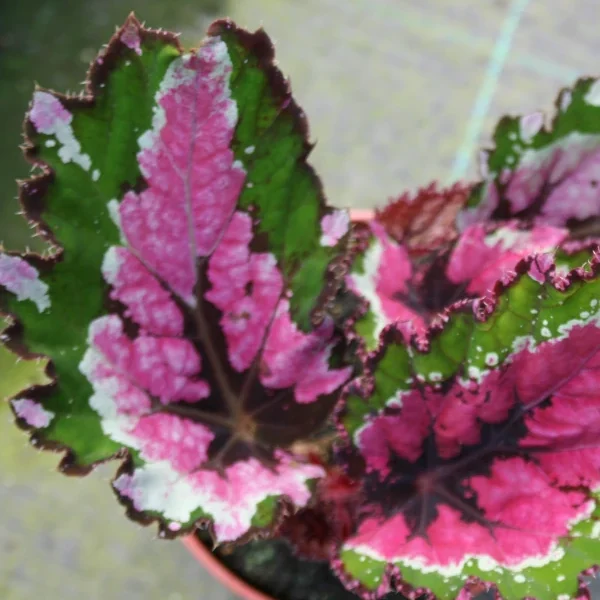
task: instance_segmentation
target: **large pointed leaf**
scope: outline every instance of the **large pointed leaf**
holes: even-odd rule
[[[572,89],[563,89],[556,103],[556,114],[551,124],[545,129],[543,113],[535,113],[520,117],[506,117],[501,120],[494,134],[494,148],[481,154],[481,171],[484,181],[474,188],[466,209],[457,218],[461,228],[473,223],[495,219],[520,218],[557,226],[569,226],[578,237],[597,235],[600,230],[600,80],[588,79],[579,80]]]
[[[557,272],[550,254],[521,261],[515,274],[496,287],[494,296],[456,305],[445,317],[446,323],[411,345],[396,328],[386,329],[381,348],[366,360],[365,375],[349,385],[345,409],[339,419],[349,443],[343,455],[355,477],[362,472],[363,497],[357,531],[345,544],[334,564],[350,587],[355,586],[365,598],[380,597],[392,587],[415,599],[424,593],[442,600],[453,600],[467,580],[461,598],[472,598],[471,591],[488,589],[476,579],[493,582],[506,600],[532,597],[543,600],[574,596],[578,589],[577,576],[600,557],[599,498],[596,491],[600,486],[600,256],[588,253],[589,262],[567,275]]]
[[[22,199],[28,214],[57,242],[55,258],[0,255],[0,283],[10,294],[1,296],[8,312],[18,317],[22,331],[12,330],[10,343],[33,354],[50,356],[56,385],[24,396],[14,410],[32,427],[37,444],[69,450],[61,466],[69,472],[82,471],[125,450],[128,457],[113,485],[131,515],[144,521],[158,517],[164,534],[173,535],[190,529],[198,520],[210,519],[217,541],[233,540],[275,520],[279,498],[304,506],[310,497],[309,481],[324,474],[321,468],[298,460],[285,450],[297,440],[318,431],[331,411],[336,391],[350,375],[338,358],[343,346],[323,308],[343,277],[348,234],[348,214],[326,208],[319,180],[305,160],[310,150],[305,117],[292,98],[286,81],[275,67],[271,42],[262,31],[250,34],[225,21],[215,23],[198,51],[183,53],[172,35],[147,31],[131,16],[93,65],[86,98],[70,98],[37,89],[27,120],[28,156],[49,172],[22,185]]]

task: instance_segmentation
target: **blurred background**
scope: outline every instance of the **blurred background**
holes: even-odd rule
[[[305,0],[0,0],[0,239],[9,250],[35,245],[24,222],[17,215],[15,178],[27,177],[29,168],[20,155],[21,123],[35,83],[61,91],[79,91],[90,60],[132,9],[149,26],[181,31],[184,46],[197,45],[211,20],[226,15],[253,30],[263,25],[276,42],[280,67],[291,78],[296,98],[309,116],[313,140],[318,141],[311,160],[322,178],[330,203],[340,206],[371,207],[384,204],[389,198],[437,179],[443,183],[476,176],[477,147],[489,144],[494,124],[504,114],[529,112],[541,108],[550,113],[557,90],[583,75],[600,75],[598,48],[599,0]],[[178,543],[157,541],[154,529],[144,529],[126,520],[107,483],[114,468],[104,467],[85,479],[68,479],[56,473],[57,455],[39,453],[28,446],[25,435],[11,425],[11,413],[0,405],[0,597],[4,600],[80,600],[232,600],[232,596],[210,580]],[[13,359],[0,349],[0,378]]]

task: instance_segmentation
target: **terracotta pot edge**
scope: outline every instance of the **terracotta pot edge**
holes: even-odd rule
[[[195,535],[190,535],[185,537],[181,538],[182,543],[192,555],[211,575],[225,586],[228,590],[246,600],[277,600],[257,590],[224,565],[219,559],[198,540]]]
[[[350,209],[350,217],[353,222],[367,222],[373,220],[375,215],[375,211],[371,209]]]

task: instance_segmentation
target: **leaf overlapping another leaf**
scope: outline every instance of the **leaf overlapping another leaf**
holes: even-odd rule
[[[471,186],[460,184],[455,184],[445,189],[439,189],[437,182],[433,182],[426,187],[421,189],[413,196],[408,193],[403,194],[382,209],[376,210],[375,215],[375,220],[383,225],[386,231],[395,241],[404,245],[410,255],[417,256],[441,250],[445,245],[453,242],[458,234],[455,224],[457,215],[468,199]]]
[[[235,540],[276,521],[281,501],[303,506],[311,498],[310,481],[324,474],[321,468],[293,457],[287,449],[296,440],[320,431],[332,407],[336,391],[351,373],[337,358],[343,344],[323,310],[345,273],[350,242],[347,213],[326,208],[319,180],[305,160],[311,149],[305,117],[292,98],[288,84],[274,64],[272,43],[262,31],[250,35],[228,21],[216,22],[197,52],[184,53],[173,35],[147,30],[131,16],[92,65],[85,97],[75,99],[38,88],[26,123],[29,159],[46,169],[46,174],[22,183],[20,196],[27,214],[54,244],[53,258],[0,255],[9,267],[0,269],[3,309],[19,318],[19,325],[8,332],[10,347],[51,358],[52,387],[28,390],[12,407],[33,432],[35,444],[68,451],[60,466],[67,472],[85,472],[101,461],[128,454],[113,485],[132,517],[144,521],[158,519],[163,535],[176,535],[207,519],[218,541]]]
[[[353,475],[363,479],[363,496],[357,534],[348,541],[334,565],[347,585],[365,597],[379,597],[393,587],[413,598],[428,590],[440,598],[454,598],[468,574],[474,575],[460,593],[468,598],[498,584],[503,597],[518,599],[525,595],[546,598],[576,593],[576,576],[595,560],[597,530],[594,526],[598,467],[595,446],[595,359],[600,341],[598,322],[597,253],[600,206],[595,189],[595,136],[574,134],[574,130],[595,128],[594,81],[579,82],[570,113],[556,117],[554,131],[543,131],[541,115],[501,121],[496,134],[496,150],[483,156],[485,182],[474,188],[467,206],[449,191],[434,194],[433,204],[445,197],[444,209],[437,214],[428,194],[420,192],[422,210],[417,211],[407,195],[374,216],[366,251],[347,276],[348,287],[366,308],[363,316],[349,323],[348,336],[358,340],[364,375],[353,383],[338,408],[342,435],[351,441],[339,457]],[[520,477],[530,483],[520,497],[510,497],[501,490]],[[503,508],[518,504],[526,517],[502,514]],[[495,512],[486,503],[486,496],[499,498]],[[573,293],[583,281],[592,294]],[[530,431],[544,432],[546,438],[527,437]],[[444,230],[437,226],[450,215],[450,226]],[[506,548],[524,553],[521,563]],[[552,525],[547,516],[563,513]],[[576,358],[590,350],[580,365]],[[537,528],[527,531],[528,518]],[[552,484],[543,491],[545,478]]]
[[[14,352],[34,361],[49,357],[44,377],[30,368],[11,403],[19,425],[33,432],[32,443],[66,452],[60,467],[68,473],[84,473],[111,457],[124,459],[112,486],[131,517],[145,523],[158,519],[162,535],[171,537],[208,523],[216,542],[243,541],[261,529],[289,537],[298,552],[322,559],[336,552],[333,566],[347,586],[365,598],[379,598],[393,588],[410,597],[469,600],[484,591],[509,600],[590,594],[586,583],[600,550],[600,448],[600,314],[599,197],[597,191],[600,85],[587,79],[562,93],[552,130],[544,130],[541,114],[502,121],[495,135],[496,150],[483,156],[484,182],[477,187],[425,188],[414,197],[404,194],[367,225],[350,227],[348,213],[327,208],[318,178],[306,161],[311,150],[306,119],[274,61],[272,44],[264,32],[248,33],[227,20],[214,23],[199,50],[184,53],[174,35],[147,30],[132,15],[94,62],[84,96],[72,98],[38,88],[26,120],[27,156],[44,173],[20,184],[25,213],[52,245],[48,257],[0,252],[0,306],[12,322],[2,338]],[[328,419],[337,402],[336,418],[342,442],[332,462]],[[338,395],[354,370],[358,376]]]
[[[563,88],[556,102],[556,113],[551,124],[544,128],[544,115],[540,112],[518,117],[504,117],[499,123],[493,136],[494,148],[481,152],[480,168],[483,181],[474,188],[466,207],[457,217],[460,229],[472,223],[517,218],[561,227],[568,226],[576,237],[598,236],[600,204],[600,82],[596,79],[580,79],[572,88]]]
[[[429,326],[439,321],[440,315],[457,301],[471,299],[490,293],[496,282],[510,278],[518,261],[535,253],[556,252],[562,271],[585,261],[585,251],[596,244],[593,240],[575,242],[570,238],[568,229],[540,224],[533,227],[514,219],[498,223],[473,223],[460,234],[449,235],[446,242],[415,254],[405,242],[399,242],[387,233],[384,224],[375,219],[362,229],[367,229],[366,250],[354,264],[346,278],[348,290],[366,305],[365,313],[347,326],[360,339],[366,348],[372,350],[379,344],[379,337],[385,326],[396,322],[408,340],[415,335],[423,335]],[[434,222],[432,239],[439,239],[440,234]],[[424,227],[421,240],[426,243],[428,231]]]
[[[357,533],[346,542],[334,565],[349,586],[355,586],[365,598],[380,597],[392,587],[414,599],[427,592],[443,600],[455,598],[468,575],[495,582],[505,599],[516,600],[530,596],[543,600],[577,593],[577,576],[585,566],[593,566],[599,551],[596,490],[600,481],[598,438],[598,369],[600,357],[599,260],[597,250],[589,253],[588,263],[566,275],[557,270],[550,254],[540,254],[519,263],[514,274],[495,286],[495,295],[460,303],[443,315],[444,324],[433,328],[427,336],[408,342],[402,332],[392,326],[383,333],[381,347],[367,358],[364,376],[349,385],[345,406],[339,413],[343,436],[348,438],[351,470],[356,476],[362,472],[363,501]]]

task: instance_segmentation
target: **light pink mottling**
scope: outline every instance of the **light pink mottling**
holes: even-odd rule
[[[424,442],[430,430],[431,423],[430,410],[418,390],[402,395],[402,406],[398,415],[381,415],[372,419],[357,433],[356,442],[365,460],[368,471],[377,471],[381,480],[385,479],[390,473],[389,463],[393,453],[410,462],[416,462],[424,451]]]
[[[300,331],[290,317],[289,300],[280,300],[274,321],[265,345],[260,373],[260,380],[266,387],[281,389],[293,386],[296,401],[303,404],[315,401],[321,395],[330,394],[347,381],[351,373],[351,367],[339,369],[331,369],[329,362],[332,350],[337,341],[333,336],[333,324],[327,320],[313,332],[306,334]]]
[[[236,162],[230,145],[235,125],[231,118],[236,106],[229,96],[229,79],[231,68],[228,57],[219,54],[217,42],[204,44],[199,53],[188,60],[177,60],[171,68],[169,83],[158,95],[159,114],[164,114],[164,123],[156,118],[153,130],[142,137],[138,161],[148,186],[142,193],[127,192],[120,206],[120,220],[127,240],[144,262],[190,305],[195,305],[196,259],[210,254],[219,240],[235,206],[245,178],[245,170]]]
[[[320,242],[322,246],[327,246],[331,247],[336,245],[339,241],[349,230],[350,218],[349,214],[347,210],[334,210],[334,211],[324,216],[321,220],[321,224],[322,234]]]
[[[551,479],[561,485],[574,486],[585,485],[595,490],[600,484],[600,329],[593,324],[572,329],[568,340],[544,344],[534,353],[525,356],[519,365],[530,375],[521,384],[519,390],[525,404],[534,404],[546,398],[546,390],[555,389],[550,404],[535,407],[525,420],[529,435],[520,443],[525,447],[544,450],[536,459]]]
[[[496,459],[492,465],[490,475],[472,477],[468,482],[477,495],[477,503],[491,522],[505,523],[509,529],[498,528],[495,533],[498,543],[507,554],[506,562],[510,563],[510,556],[516,562],[529,556],[544,555],[551,549],[552,543],[568,533],[570,522],[587,513],[591,507],[586,494],[580,491],[565,491],[554,487],[542,471],[533,463],[520,458]],[[496,554],[495,559],[502,562],[502,556]],[[531,529],[534,522],[535,530]]]
[[[117,415],[132,417],[140,417],[149,413],[152,407],[151,401],[147,393],[128,378],[127,374],[114,367],[100,354],[88,356],[88,361],[82,369],[92,384],[96,392],[103,392],[109,394],[113,398]]]
[[[47,92],[36,91],[34,95],[34,100],[29,114],[29,118],[39,133],[48,134],[55,134],[57,126],[70,124],[72,120],[72,115],[55,96]]]
[[[436,415],[434,427],[436,442],[440,456],[447,458],[451,458],[459,454],[463,447],[479,443],[481,439],[481,429],[484,424],[496,424],[505,421],[516,402],[513,388],[516,371],[510,369],[507,371],[495,370],[488,373],[480,384],[473,381],[463,384],[457,383],[445,396]]]
[[[525,209],[532,204],[542,191],[544,186],[552,186],[538,216],[536,221],[563,227],[569,219],[574,218],[581,220],[600,214],[600,188],[598,184],[600,177],[600,148],[591,148],[571,140],[566,140],[549,154],[545,154],[541,160],[519,167],[513,175],[506,193],[514,212]]]
[[[183,316],[168,291],[164,289],[137,258],[127,249],[120,247],[111,247],[107,253],[109,260],[105,260],[103,267],[103,276],[112,287],[110,294],[111,298],[124,304],[127,308],[125,315],[129,317],[141,327],[141,332],[159,336],[181,336],[183,332]]]
[[[565,226],[570,219],[583,220],[600,214],[600,150],[593,136],[587,136],[572,134],[555,143],[551,149],[529,150],[523,155],[522,162],[512,173],[506,168],[500,175],[500,182],[504,185],[508,184],[505,194],[510,204],[511,214],[514,215],[529,208],[543,193],[548,194],[542,205],[534,216],[536,224],[545,224],[560,227]],[[491,177],[487,179],[481,203],[474,208],[463,211],[458,217],[457,222],[461,229],[476,222],[485,222],[498,206],[499,194],[497,186]]]
[[[421,332],[425,330],[426,326],[425,319],[399,299],[399,295],[410,295],[410,285],[415,284],[412,280],[413,274],[413,268],[405,247],[397,243],[388,236],[381,224],[372,222],[370,227],[383,247],[381,261],[376,276],[376,291],[380,299],[382,308],[388,322],[407,321],[411,323],[414,331]]]
[[[209,261],[208,276],[211,286],[204,296],[222,312],[221,324],[227,340],[229,360],[237,371],[244,371],[250,366],[263,344],[266,331],[283,290],[283,280],[274,256],[268,253],[250,253],[249,244],[253,237],[251,216],[241,212],[235,212],[217,248]]]
[[[131,475],[123,475],[115,483],[115,487],[122,495],[132,499],[136,510],[162,510],[167,518],[185,523],[191,516],[181,514],[181,495],[192,496],[185,501],[187,507],[200,506],[213,517],[216,537],[219,542],[235,540],[248,531],[259,503],[269,495],[286,496],[298,507],[304,506],[312,495],[306,484],[307,480],[319,478],[325,474],[320,466],[298,463],[286,453],[279,451],[277,455],[277,466],[273,469],[267,468],[254,458],[236,462],[226,470],[226,476],[222,477],[214,471],[198,471],[170,481],[155,480],[155,485],[165,492],[160,499],[147,494],[147,490],[143,487],[143,470],[139,469]]]
[[[509,526],[494,528],[493,534],[482,524],[465,522],[458,511],[445,504],[438,505],[438,515],[426,530],[427,538],[420,536],[411,537],[404,515],[400,513],[388,519],[368,518],[362,523],[356,536],[349,540],[348,546],[368,551],[387,561],[416,560],[428,567],[452,568],[470,557],[487,557],[510,569],[531,558],[540,558],[549,554],[557,540],[568,533],[570,522],[588,513],[590,507],[583,493],[577,492],[562,492],[552,487],[536,466],[518,458],[494,461],[490,476],[478,476],[466,481],[477,493],[477,503],[489,520]],[[530,526],[535,523],[535,532]]]
[[[178,473],[189,473],[200,467],[207,459],[209,446],[214,438],[214,434],[208,427],[174,415],[164,414],[155,414],[141,418],[131,432],[140,442],[142,455],[145,460],[156,461],[167,460]]]
[[[402,393],[397,414],[377,415],[364,426],[357,435],[357,442],[369,470],[379,472],[381,480],[388,475],[391,453],[395,453],[405,460],[415,462],[423,452],[426,438],[433,431],[438,454],[447,460],[459,454],[464,447],[479,443],[481,439],[481,429],[484,423],[492,424],[503,422],[516,402],[513,389],[516,370],[505,373],[496,370],[489,373],[480,384],[474,382],[456,383],[444,394],[431,387]]]
[[[381,223],[373,221],[369,224],[374,237],[363,264],[366,273],[351,273],[346,279],[349,289],[369,301],[371,311],[375,314],[377,321],[376,335],[389,323],[398,322],[407,340],[414,333],[421,333],[425,331],[426,325],[424,318],[411,308],[402,300],[402,296],[408,297],[411,292],[410,286],[414,285],[413,276],[413,267],[406,248],[389,237]],[[379,252],[375,251],[379,246]]]
[[[132,341],[122,332],[122,325],[118,316],[110,316],[96,320],[93,325],[90,342],[105,358],[108,364],[113,367],[138,387],[159,399],[164,404],[175,401],[186,401],[195,402],[209,395],[209,385],[203,380],[197,378],[201,370],[201,359],[192,345],[188,340],[173,338],[159,338],[141,335]]]
[[[29,426],[40,429],[48,427],[54,416],[54,413],[43,408],[40,403],[37,402],[30,399],[13,399],[11,403],[18,417],[24,420]]]
[[[123,31],[120,38],[123,44],[136,52],[136,54],[141,55],[142,53],[140,36],[138,27],[133,23],[129,22]]]
[[[48,285],[40,280],[38,271],[26,261],[19,257],[6,254],[0,252],[0,286],[4,287],[10,292],[16,295],[18,300],[32,300],[36,305],[39,311],[42,312],[50,306],[50,301],[48,297]]]
[[[349,369],[331,370],[328,362],[335,342],[332,325],[328,322],[310,334],[301,333],[291,319],[289,301],[282,298],[283,280],[273,255],[266,253],[251,253],[248,247],[253,236],[251,216],[241,212],[236,212],[209,263],[208,276],[211,286],[204,297],[222,311],[221,324],[227,340],[229,359],[233,367],[240,372],[247,369],[262,349],[261,381],[265,386],[278,389],[294,386],[295,399],[301,403],[313,402],[320,395],[332,393],[349,377]]]
[[[464,231],[452,253],[446,272],[449,279],[455,283],[468,282],[467,292],[477,294],[485,294],[492,290],[496,282],[502,280],[507,274],[512,273],[520,260],[537,253],[546,253],[554,251],[568,235],[568,231],[564,229],[541,225],[525,231],[520,231],[514,221],[500,227],[492,234],[486,234],[485,224],[473,224]]]

